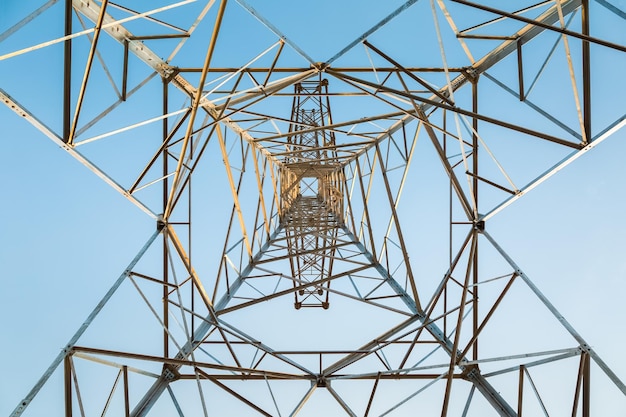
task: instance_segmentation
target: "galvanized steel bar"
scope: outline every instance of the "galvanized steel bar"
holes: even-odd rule
[[[66,360],[72,349],[83,334],[102,310],[121,285],[130,274],[135,266],[143,256],[157,237],[162,231],[157,229],[152,235],[107,292],[94,309],[84,321],[74,335],[66,344],[64,348],[53,361],[36,384],[10,415],[10,417],[17,417],[21,415],[57,368],[62,361]]]
[[[2,42],[25,26],[48,9],[55,4],[59,0],[49,0],[44,4],[24,18],[14,25],[0,34],[0,43]],[[70,32],[65,34],[67,35],[71,33],[71,29]],[[71,0],[65,0],[68,1],[71,3]]]
[[[140,201],[133,196],[125,189],[79,152],[64,142],[63,138],[58,135],[20,104],[0,87],[0,101],[36,128],[60,147],[95,174],[139,208],[155,220],[157,219],[157,215]]]
[[[403,4],[373,26],[333,56],[327,60],[326,60],[325,64],[328,65],[332,64],[333,62],[343,56],[355,46],[360,43],[374,33],[384,26],[411,6],[419,0],[408,0]]]
[[[515,195],[510,197],[494,208],[485,214],[480,216],[478,220],[482,221],[486,221],[533,189],[548,179],[562,169],[580,157],[585,153],[589,151],[609,137],[616,133],[626,125],[626,114],[620,118],[611,126],[595,138],[590,143],[580,150],[572,152],[566,157],[536,178],[520,189]]]
[[[239,4],[253,16],[258,20],[288,45],[292,48],[301,56],[307,60],[313,67],[316,63],[309,55],[296,44],[288,38],[274,25],[270,21],[265,18],[252,7],[247,1],[243,0],[234,0]]]
[[[626,394],[626,386],[618,377],[595,352],[585,340],[573,327],[530,279],[512,259],[486,231],[481,232],[492,245],[509,264],[514,270],[517,275],[522,278],[529,288],[575,340],[579,343],[580,347],[591,356],[600,368],[622,393]]]

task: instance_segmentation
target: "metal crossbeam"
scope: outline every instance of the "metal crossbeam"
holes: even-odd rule
[[[52,125],[19,83],[0,88],[0,101],[157,222],[157,231],[11,417],[19,417],[62,362],[65,415],[86,413],[85,400],[93,395],[107,412],[137,417],[159,412],[209,416],[232,404],[261,415],[329,414],[333,408],[348,415],[385,415],[420,404],[425,414],[446,416],[462,408],[464,415],[518,416],[531,397],[547,416],[553,406],[539,381],[553,377],[542,365],[569,366],[565,359],[581,356],[570,374],[576,376],[570,409],[589,416],[592,393],[591,367],[598,367],[626,400],[626,386],[486,230],[488,222],[510,204],[626,126],[626,116],[613,109],[593,110],[605,95],[594,85],[622,86],[615,73],[592,60],[597,50],[623,63],[626,47],[594,35],[589,0],[557,0],[528,5],[501,4],[496,8],[467,0],[407,1],[398,7],[360,2],[381,14],[368,29],[345,18],[341,28],[349,38],[328,61],[315,61],[315,46],[327,49],[326,33],[310,32],[308,21],[287,37],[283,26],[297,21],[288,7],[253,6],[242,0],[164,1],[150,11],[137,12],[126,2],[67,0],[61,12],[50,0],[0,35],[0,43],[29,29],[35,19],[63,14],[63,36],[0,55],[0,64],[50,48],[63,49],[63,95],[52,106],[43,95],[38,98],[57,119]],[[146,353],[78,345],[78,339],[128,277],[128,290],[143,310],[128,322],[145,320],[131,336],[157,331]],[[536,341],[548,320],[527,325],[524,342],[543,342],[527,351],[506,338],[508,318],[496,318],[521,284],[548,309],[550,320],[565,330],[561,339]],[[91,387],[100,367],[113,369],[115,379],[104,389]],[[602,0],[597,9],[623,20],[624,12]],[[139,262],[159,234],[163,245]],[[446,270],[437,280],[429,266],[443,263]],[[554,92],[539,91],[541,83],[553,86]],[[91,363],[84,378],[80,360]],[[374,383],[365,390],[357,381]],[[29,80],[42,91],[41,80]],[[163,353],[154,354],[156,340]],[[84,30],[75,33],[76,20]],[[406,39],[417,34],[415,45]]]

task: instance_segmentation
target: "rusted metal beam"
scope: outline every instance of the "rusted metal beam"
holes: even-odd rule
[[[91,71],[92,65],[96,52],[99,38],[106,13],[106,8],[109,0],[103,0],[101,6],[98,17],[96,21],[93,38],[87,60],[86,68],[85,68],[76,106],[73,119],[71,125],[66,141],[70,147],[73,143],[76,130],[88,82]],[[71,38],[65,41],[67,42],[71,42]]]
[[[590,42],[586,40],[583,40],[582,45],[582,53],[583,101],[584,138],[588,142],[592,140],[592,119],[591,86],[591,63]],[[590,32],[590,15],[589,0],[582,0],[582,17],[581,21],[582,29],[582,34],[588,37]]]
[[[196,116],[201,103],[202,93],[204,86],[208,69],[212,59],[219,31],[224,14],[227,2],[226,0],[221,0],[214,27],[204,60],[203,68],[193,101],[186,131],[174,177],[172,181],[172,185],[168,199],[168,204],[163,214],[164,219],[168,219],[173,209],[173,205],[176,189],[179,185],[181,180],[181,173],[186,156],[187,149],[192,133]]]
[[[626,52],[626,46],[617,44],[593,37],[587,35],[589,34],[575,32],[562,28],[553,26],[547,21],[543,21],[539,19],[531,19],[487,6],[463,0],[450,0],[453,2],[506,17],[513,20],[517,20],[538,27],[542,29],[556,32],[580,39],[587,42],[603,46],[623,52]],[[569,2],[561,0],[557,0],[562,2],[563,6],[557,6],[560,7],[564,7],[569,3],[579,7],[584,0],[578,0],[575,2]]]
[[[64,75],[63,82],[63,135],[62,137],[64,142],[67,143],[70,137],[71,121],[71,76],[72,70],[71,66],[72,62],[72,39],[67,39],[64,43],[64,67],[63,71]],[[65,0],[65,37],[71,35],[72,31],[72,21],[73,11],[72,0]]]

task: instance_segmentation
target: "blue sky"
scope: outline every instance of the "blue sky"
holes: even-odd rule
[[[7,359],[0,388],[0,415],[7,415],[35,382],[154,230],[154,221],[148,217],[30,125],[4,106],[0,110],[0,123],[2,127],[3,162],[0,166],[4,197],[0,212],[3,241],[0,255],[2,295],[0,306],[0,326],[3,336],[0,352]],[[626,223],[622,218],[626,208],[625,179],[626,130],[623,129],[489,221],[488,230],[582,335],[622,379],[626,379],[626,368],[621,353],[624,341],[626,309],[623,298],[626,288]],[[60,47],[0,61],[1,88],[23,101],[45,119],[57,123],[60,81],[58,69]],[[337,49],[362,32],[360,25],[333,35],[338,48],[330,48],[288,25],[280,28],[317,60],[326,58]],[[624,86],[618,79],[597,87],[602,93],[594,111],[616,117],[620,115]],[[38,21],[44,29],[32,38],[15,35],[0,45],[2,54],[53,36],[57,31],[43,15]],[[26,13],[12,1],[0,5],[0,32]],[[115,160],[107,154],[103,159],[113,171],[132,161],[132,156]],[[42,391],[43,399],[61,395],[61,385],[56,384]],[[364,29],[376,21],[373,9],[358,21]],[[259,10],[269,18],[280,19],[277,10],[258,4]],[[308,19],[326,15],[322,4],[309,12]],[[625,43],[623,27],[615,26],[616,42]],[[409,233],[419,230],[419,222],[407,221]],[[527,156],[520,166],[533,165],[533,157]],[[626,66],[623,60],[615,63],[617,73]],[[527,319],[543,316],[529,309]],[[144,115],[126,113],[131,121]],[[388,34],[383,31],[378,37],[382,43]],[[124,330],[109,327],[113,335]],[[137,98],[146,101],[152,97],[148,94]],[[328,26],[337,31],[340,22]],[[147,114],[154,103],[146,102]],[[398,47],[398,57],[407,50]]]

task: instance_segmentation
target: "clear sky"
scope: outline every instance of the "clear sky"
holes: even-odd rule
[[[0,384],[0,415],[8,415],[25,395],[155,229],[155,222],[7,107],[0,106],[2,200],[0,208],[2,242],[0,248],[0,326],[2,337],[0,355],[5,359]],[[626,380],[626,364],[623,359],[626,328],[626,239],[626,196],[624,184],[626,177],[626,129],[621,130],[490,220],[487,229],[622,380]],[[297,31],[302,22],[284,17],[301,10],[291,2],[282,9],[251,1],[267,19],[286,22],[280,28],[316,61],[327,59],[403,1],[384,7],[377,1],[367,7],[350,2],[339,2],[335,13],[313,7],[302,19],[314,21],[316,17],[327,16],[326,37],[318,40],[307,31]],[[58,129],[61,102],[60,47],[0,61],[0,86]],[[0,42],[0,56],[59,35],[59,4],[21,31]],[[601,93],[594,102],[594,111],[617,119],[623,112],[626,87],[621,78],[598,81]],[[32,2],[6,1],[0,2],[0,34],[36,7]],[[106,154],[102,161],[115,172],[133,161],[133,151],[125,155]],[[614,26],[596,30],[614,33],[613,43],[626,44],[624,20],[614,19]],[[59,374],[42,393],[43,398],[63,397]],[[114,324],[104,330],[125,335],[123,312]],[[626,71],[626,61],[622,52],[621,61],[606,62],[615,66],[615,73]],[[352,12],[354,24],[341,28],[342,16]],[[419,234],[419,225],[408,220],[407,235]],[[534,165],[532,153],[522,154],[521,166]],[[526,310],[529,321],[546,315]],[[239,40],[235,25],[225,28],[234,32],[233,43]],[[143,120],[144,115],[125,114],[131,120]],[[150,110],[150,95],[139,97]],[[220,196],[229,208],[232,203],[227,194]],[[626,2],[613,2],[626,11]],[[218,55],[218,60],[228,61],[228,55]],[[88,340],[98,340],[98,335],[90,334]],[[242,61],[234,52],[233,62]],[[217,237],[218,247],[223,241],[222,235]],[[399,47],[398,57],[407,51]],[[380,34],[381,43],[389,33]],[[616,411],[610,403],[605,410]]]

